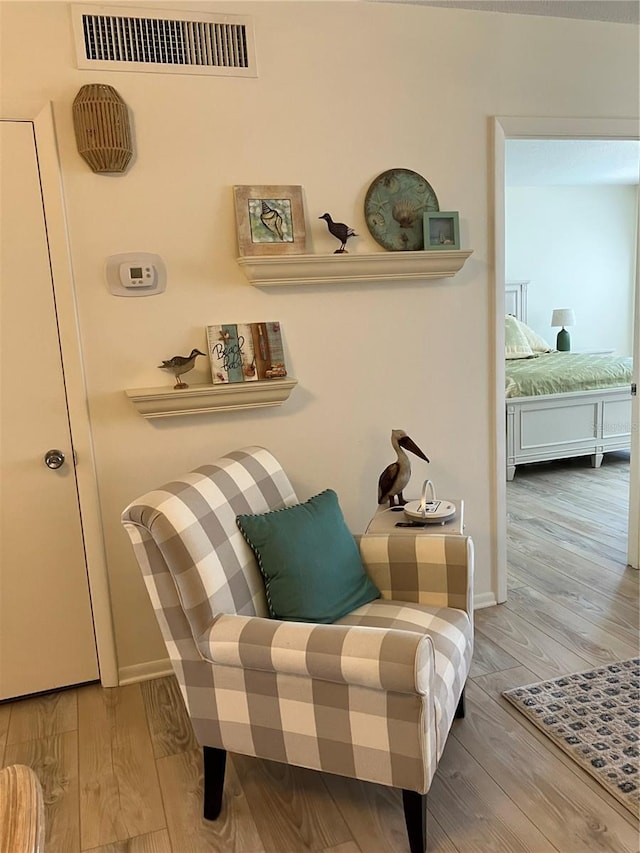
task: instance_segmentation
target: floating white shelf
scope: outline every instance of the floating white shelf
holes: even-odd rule
[[[436,250],[432,251],[381,252],[370,254],[295,255],[244,257],[236,259],[252,285],[261,286],[346,283],[396,282],[450,277],[458,273],[474,250]]]
[[[220,411],[225,411],[281,405],[286,400],[297,383],[296,379],[285,378],[261,381],[208,385],[194,385],[186,389],[146,388],[126,390],[126,394],[141,415],[146,418],[157,418]]]

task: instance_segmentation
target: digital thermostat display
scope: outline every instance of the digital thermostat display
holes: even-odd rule
[[[166,267],[160,255],[143,252],[132,252],[113,255],[107,259],[106,266],[107,285],[111,293],[117,296],[148,296],[162,293],[166,287]]]
[[[123,287],[128,288],[144,288],[153,286],[155,277],[155,266],[132,265],[130,262],[120,263],[120,280]]]

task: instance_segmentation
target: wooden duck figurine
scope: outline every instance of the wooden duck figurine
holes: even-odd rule
[[[176,380],[176,384],[173,389],[183,389],[188,387],[187,383],[181,381],[179,377],[183,374],[191,370],[194,366],[195,361],[198,355],[207,355],[196,348],[192,350],[189,356],[175,356],[169,359],[163,361],[159,368],[168,370],[172,372]]]
[[[397,506],[403,506],[407,503],[402,494],[410,479],[411,473],[411,466],[409,458],[403,449],[408,450],[429,463],[429,460],[423,452],[403,430],[392,430],[391,437],[392,445],[397,455],[397,460],[386,467],[380,476],[378,484],[378,504],[382,504],[388,499],[390,508],[397,502]]]

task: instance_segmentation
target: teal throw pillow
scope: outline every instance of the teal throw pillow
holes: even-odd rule
[[[380,592],[365,573],[356,544],[344,520],[336,493],[332,490],[326,490],[303,503],[259,515],[239,515],[236,520],[241,532],[256,555],[265,582],[268,605],[273,618],[291,621],[331,623],[358,607],[379,597]]]

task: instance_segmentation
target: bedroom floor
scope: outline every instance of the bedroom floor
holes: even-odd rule
[[[508,486],[509,603],[476,612],[476,650],[467,691],[467,716],[454,724],[429,796],[429,853],[539,853],[543,851],[636,853],[639,829],[629,813],[499,696],[505,689],[638,654],[638,572],[625,568],[628,454],[608,454],[601,469],[592,470],[587,459],[522,467]],[[47,853],[68,853],[91,850],[95,853],[303,853],[408,853],[400,794],[390,789],[239,756],[229,760],[223,811],[218,823],[205,825],[201,815],[201,760],[173,677],[107,690],[94,685],[0,705],[0,757],[4,764],[25,763],[35,768],[46,790]]]

